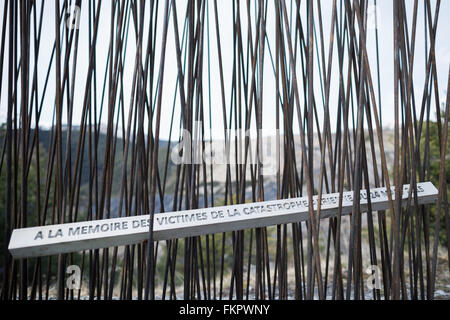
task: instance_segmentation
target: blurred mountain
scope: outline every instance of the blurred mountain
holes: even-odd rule
[[[89,182],[94,183],[97,179],[100,192],[107,137],[105,127],[100,129],[96,140],[93,126],[89,135],[89,129],[85,138],[84,148],[79,150],[82,154],[81,168],[80,210],[87,209],[88,198],[90,194],[94,198],[94,190],[89,190]],[[155,212],[172,211],[174,207],[173,203],[177,172],[177,167],[171,159],[171,152],[175,145],[175,142],[159,141],[159,168],[161,188],[165,187],[165,195],[162,201],[157,190],[155,198]],[[216,205],[221,203],[225,197],[228,165],[222,163],[213,163],[213,175],[211,175],[211,165],[206,165],[206,177],[204,177],[203,165],[199,165],[199,200],[197,207],[205,207],[205,197],[203,193],[203,181],[206,181],[209,194],[211,183],[211,178],[214,188],[214,199]],[[121,135],[117,134],[117,140],[111,145],[115,148],[114,167],[112,178],[111,195],[108,206],[111,217],[117,217],[120,210],[120,193],[123,179],[124,151],[124,142]],[[233,194],[236,189],[236,171],[243,167],[235,162],[244,163],[243,144],[235,143],[234,139],[230,145],[230,173]],[[374,185],[374,166],[376,166],[379,175],[381,175],[381,158],[376,135],[374,142],[375,159],[372,156],[369,134],[365,133],[365,140],[368,162],[369,181]],[[277,198],[277,179],[276,172],[271,171],[263,176],[264,186],[264,200],[272,200]],[[256,142],[253,138],[250,142],[250,149],[254,151],[247,157],[246,176],[246,200],[252,200],[251,178],[252,174],[249,163],[256,163],[255,158]],[[315,194],[317,193],[318,181],[320,174],[321,152],[319,139],[316,134],[313,143],[314,177]],[[80,127],[72,127],[70,141],[71,170],[74,171],[80,136]],[[394,156],[394,140],[393,131],[386,129],[383,133],[386,159],[389,169]],[[55,135],[50,128],[39,130],[39,143],[44,149],[48,155]],[[300,140],[300,135],[295,135],[294,140],[294,145],[297,161],[295,165],[300,176],[302,154]],[[274,137],[263,137],[262,146],[264,152],[276,150]],[[62,138],[63,161],[69,156],[67,148],[68,128],[64,126]],[[329,154],[326,150],[325,166],[329,177]],[[130,162],[132,150],[129,154],[127,176],[131,175]],[[30,131],[30,141],[33,141],[35,130]],[[133,200],[130,213],[136,214]],[[336,135],[332,134],[333,145],[337,139]],[[207,197],[208,205],[211,205],[210,193]],[[97,167],[94,169],[95,157],[97,157]],[[126,212],[123,202],[122,215]],[[90,207],[95,213],[95,204]],[[168,156],[167,169],[164,167]],[[354,144],[349,147],[354,151]],[[215,141],[220,145],[223,141]],[[327,192],[324,185],[323,193]],[[280,161],[283,165],[282,155]],[[166,181],[164,186],[164,176]]]

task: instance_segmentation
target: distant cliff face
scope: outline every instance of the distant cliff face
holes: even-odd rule
[[[365,142],[368,165],[368,173],[371,186],[375,186],[374,175],[376,171],[381,180],[381,157],[378,139],[374,132],[374,157],[373,155],[369,137],[369,133],[365,133]],[[227,179],[227,172],[228,168],[227,164],[214,164],[213,178],[215,187],[215,194],[222,194],[223,198],[225,191],[225,186]],[[316,134],[313,143],[313,165],[314,171],[313,176],[315,189],[315,193],[319,193],[317,191],[321,169],[321,142]],[[383,139],[385,154],[388,170],[391,170],[392,164],[394,160],[394,135],[392,130],[383,130]],[[264,196],[265,200],[277,199],[277,193],[276,188],[277,178],[276,174],[263,175],[264,187]],[[245,154],[244,143],[242,143],[242,151],[237,153],[236,145],[234,139],[230,144],[230,158],[232,163],[229,167],[232,181],[235,181],[236,172],[236,168],[243,168],[236,165],[235,159],[236,155]],[[296,161],[297,175],[300,176],[302,167],[302,152],[301,148],[300,135],[294,136]],[[246,166],[246,178],[247,184],[246,195],[251,200],[251,187],[250,183],[252,174],[249,163]],[[331,176],[329,156],[329,151],[327,147],[324,160],[326,173],[329,181]],[[263,137],[263,151],[274,147],[273,142],[274,137]],[[210,168],[207,164],[206,168],[207,180],[208,184],[211,180],[211,173]],[[353,136],[350,140],[351,157],[354,157],[354,153]],[[336,134],[332,134],[333,146],[339,138]],[[280,177],[283,178],[283,171],[284,163],[281,158],[281,168]],[[336,155],[333,149],[331,155],[333,161]],[[174,181],[174,176],[169,176],[167,181]],[[327,185],[331,193],[332,187],[331,182]],[[324,184],[322,193],[326,193],[326,184]],[[256,145],[256,139],[252,139],[251,144]],[[279,141],[283,141],[282,135]],[[251,162],[248,158],[246,162]],[[285,148],[284,153],[288,152]],[[283,151],[280,156],[283,157]]]
[[[81,165],[81,197],[87,199],[89,195],[89,183],[95,183],[95,179],[100,179],[102,174],[107,138],[104,128],[97,131],[93,126],[91,130],[87,129],[85,137],[86,141],[85,146],[81,151],[83,155]],[[159,167],[161,186],[165,188],[165,195],[163,200],[164,208],[161,207],[161,201],[157,193],[155,199],[155,212],[173,210],[173,195],[176,186],[177,166],[171,159],[171,155],[177,142],[159,141]],[[113,141],[112,146],[115,152],[112,180],[111,199],[109,205],[111,217],[119,216],[119,201],[123,175],[124,153],[125,145],[121,135],[117,134],[117,139]],[[227,163],[214,164],[212,176],[210,164],[205,166],[206,180],[203,176],[203,164],[199,181],[202,186],[204,181],[209,185],[213,182],[215,199],[224,199],[225,195],[227,176]],[[371,185],[374,186],[374,167],[381,176],[381,158],[376,135],[374,137],[375,162],[373,157],[368,132],[365,136],[365,142],[368,161],[368,172]],[[80,127],[72,127],[70,141],[70,153],[67,152],[67,139],[68,127],[63,128],[63,157],[71,156],[71,164],[75,165],[78,145],[80,137]],[[243,168],[243,164],[236,165],[236,154],[240,157],[237,163],[245,163],[245,143],[237,144],[232,140],[230,144],[230,155],[231,163],[230,167],[231,180],[235,182],[236,170]],[[318,193],[318,185],[321,168],[321,151],[320,146],[321,142],[316,134],[313,141],[314,175],[315,193]],[[263,176],[264,188],[264,200],[277,199],[277,174],[267,174]],[[391,169],[394,155],[394,138],[392,129],[383,131],[385,153],[388,169]],[[53,129],[39,129],[39,142],[48,157],[54,137]],[[255,172],[255,167],[248,164],[255,161],[254,156],[248,154],[246,169],[246,199],[251,201],[252,197],[251,177]],[[302,156],[300,136],[294,136],[297,174],[300,177]],[[274,141],[275,136],[262,138],[262,149],[266,150],[276,148]],[[331,178],[329,162],[329,150],[327,149],[325,155],[325,168],[327,176]],[[280,180],[283,176],[283,169],[284,165],[282,152],[280,158],[281,167]],[[339,136],[332,134],[333,146],[339,141]],[[250,139],[250,147],[255,151],[256,139]],[[204,207],[204,197],[200,196],[198,206]],[[129,159],[126,174],[131,175]],[[31,130],[30,139],[34,139],[35,130]],[[240,145],[241,151],[237,153],[235,147]],[[351,139],[350,148],[353,152],[354,146]],[[94,168],[95,158],[97,158],[96,172]],[[329,182],[328,187],[331,193],[332,186]],[[326,194],[326,183],[322,192]],[[335,157],[335,149],[330,156]],[[169,159],[166,168],[166,159]],[[125,212],[124,206],[121,213]],[[282,135],[279,141],[283,141]],[[283,149],[281,142],[279,147]],[[81,210],[84,202],[81,202]],[[288,151],[284,147],[284,152]],[[95,208],[94,204],[91,208]]]

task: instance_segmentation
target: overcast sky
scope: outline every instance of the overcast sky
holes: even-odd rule
[[[378,0],[378,22],[380,46],[381,86],[383,114],[383,122],[385,126],[393,126],[394,115],[393,106],[394,101],[393,78],[393,20],[392,15],[393,7],[392,0]],[[266,49],[264,71],[263,125],[264,135],[272,135],[275,129],[275,78],[272,68],[268,47],[275,53],[275,22],[273,1],[268,1],[268,12],[266,24],[268,43]],[[436,47],[436,54],[438,81],[441,102],[444,102],[450,62],[450,0],[441,1]],[[177,77],[177,70],[172,18],[169,25],[164,85],[161,135],[161,139],[169,139],[169,127],[174,93]],[[233,53],[232,1],[218,1],[218,5],[227,108],[230,106]],[[211,43],[211,99],[213,136],[217,138],[223,137],[223,127],[220,83],[215,35],[215,26],[213,1],[209,3],[209,20]],[[79,123],[81,114],[88,64],[88,16],[87,3],[85,0],[81,11],[79,52],[77,62],[77,75],[75,88],[74,123]],[[47,68],[55,36],[54,11],[54,1],[46,1],[44,8],[44,19],[39,60],[39,89],[41,94],[45,80]],[[416,96],[416,105],[420,106],[425,78],[425,51],[423,9],[423,1],[419,1],[418,19],[414,68],[414,85]],[[111,1],[103,1],[100,22],[100,32],[97,44],[97,87],[100,95],[103,82],[103,78],[109,46]],[[128,108],[133,72],[136,43],[132,26],[130,25],[125,71],[125,101]],[[55,93],[55,70],[53,66],[44,103],[44,108],[40,122],[42,126],[50,126],[52,121]],[[337,52],[335,46],[330,101],[332,125],[337,113],[337,91],[338,85]],[[325,43],[325,52],[328,57],[328,48],[332,0],[321,1]],[[370,27],[367,43],[374,84],[377,85],[376,72],[375,39],[375,29]],[[0,122],[6,122],[8,69],[6,63],[3,69],[2,97],[0,103]],[[317,56],[315,51],[315,71],[314,76],[315,96],[319,103],[319,118],[322,118],[321,91],[317,66]],[[183,27],[186,1],[177,1],[180,33]],[[165,1],[159,1],[160,8],[158,34],[158,44],[161,44],[162,28],[162,19]],[[246,9],[246,1],[240,1],[242,29],[247,29]],[[407,0],[408,22],[411,26],[413,1]],[[205,51],[204,64],[204,84],[208,81],[207,56]],[[177,102],[174,127],[178,127],[180,116],[180,108]],[[306,18],[305,1],[302,0],[301,17]],[[157,67],[159,63],[160,45],[157,45]],[[178,139],[178,130],[172,133],[172,139]],[[4,13],[1,5],[0,16],[2,22]],[[436,1],[432,0],[433,16]],[[205,86],[204,96],[208,98],[208,92]],[[39,10],[42,1],[37,0]],[[106,122],[106,113],[102,117]],[[301,71],[299,63],[298,76]],[[298,132],[297,125],[294,130]]]

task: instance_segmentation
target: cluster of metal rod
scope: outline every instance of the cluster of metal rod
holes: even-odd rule
[[[445,168],[448,134],[450,87],[445,102],[440,100],[436,67],[435,42],[441,1],[413,0],[412,21],[408,20],[405,1],[393,1],[394,49],[394,101],[382,101],[379,60],[370,62],[366,42],[375,37],[378,57],[378,33],[367,31],[368,5],[376,5],[376,0],[290,1],[226,1],[233,9],[232,30],[223,30],[217,0],[188,1],[184,22],[178,20],[179,1],[111,0],[110,30],[101,29],[99,22],[105,2],[99,1],[55,1],[53,20],[44,14],[48,2],[4,0],[1,13],[0,84],[7,76],[7,87],[1,86],[0,98],[7,99],[7,118],[1,153],[0,173],[6,176],[5,211],[0,213],[5,222],[1,298],[6,299],[79,299],[86,295],[91,299],[289,299],[365,299],[369,290],[375,299],[433,299],[438,260],[440,217],[445,216],[448,244],[449,224]],[[312,195],[354,190],[353,214],[347,224],[341,215],[320,222],[320,200],[317,212],[310,205],[309,222],[154,243],[151,224],[148,241],[130,246],[80,252],[84,288],[77,290],[66,288],[66,267],[73,264],[75,254],[13,261],[7,249],[12,229],[41,225],[79,221],[81,208],[87,208],[86,220],[109,219],[117,153],[123,157],[120,181],[119,216],[155,214],[156,202],[163,212],[214,206],[220,197],[227,204],[264,201],[266,182],[259,165],[247,164],[249,137],[228,137],[226,129],[263,129],[263,109],[272,109],[284,157],[275,180],[278,199],[308,196],[311,204]],[[212,164],[176,164],[176,172],[169,172],[171,141],[166,149],[160,149],[161,125],[187,130],[204,142],[211,139],[211,113],[219,108],[223,114],[224,140],[245,145],[245,164],[227,165],[224,193],[216,191]],[[435,224],[430,223],[430,207],[416,204],[415,183],[430,180],[430,125],[434,111],[439,115],[441,103],[445,104],[444,117],[437,117],[440,152],[439,196]],[[389,210],[359,212],[360,189],[413,185],[406,208],[402,206],[399,194],[389,194]],[[423,8],[426,41],[425,84],[421,98],[415,94],[413,76],[418,9]],[[53,120],[46,167],[41,169],[40,121],[46,95],[54,99]],[[166,63],[176,63],[178,71],[170,124],[160,122],[162,110],[168,108],[170,97],[164,96]],[[382,109],[394,107],[394,163],[387,161],[383,137]],[[88,6],[88,35],[64,25],[73,5]],[[81,40],[89,41],[88,67],[85,83],[76,83],[78,47]],[[97,64],[97,41],[101,34],[110,38],[106,69],[101,71]],[[365,265],[380,266],[382,288],[366,289]],[[321,6],[331,6],[330,39],[324,37]],[[52,44],[42,42],[42,24],[53,22],[56,36]],[[168,175],[175,175],[172,208],[164,208]],[[337,103],[330,103],[332,68],[339,70]],[[124,64],[134,64],[131,92],[124,92]],[[80,197],[82,171],[89,169],[88,203]],[[175,42],[177,61],[166,61],[167,42]],[[47,66],[38,55],[43,46],[54,46]],[[37,214],[32,220],[28,211],[30,192],[35,192]],[[98,151],[101,124],[107,124],[104,154]],[[233,32],[233,47],[224,47],[220,40],[225,32]],[[233,70],[224,70],[223,55],[233,55]],[[135,61],[126,61],[126,49],[136,45]],[[264,86],[264,74],[274,75],[276,87]],[[275,90],[275,101],[263,101],[264,90]],[[341,248],[344,228],[349,230],[348,249]],[[75,124],[72,116],[74,108],[82,108],[81,120]],[[37,166],[36,182],[28,178],[31,166]],[[370,261],[363,261],[362,246],[369,247]],[[211,96],[211,86],[220,86],[220,96]],[[74,96],[83,95],[83,104],[74,106]],[[275,42],[266,35],[269,28],[275,29]],[[218,66],[219,74],[210,74],[212,64]],[[54,92],[48,89],[50,78],[55,80]],[[226,87],[224,73],[233,73]],[[268,14],[273,17],[274,25],[266,24]],[[173,116],[177,107],[181,112],[180,120]],[[135,43],[128,42],[129,34],[134,32]],[[330,110],[336,110],[337,119],[330,118]],[[318,82],[323,96],[315,94]],[[299,13],[305,4],[306,19]],[[81,166],[86,156],[90,167]],[[213,41],[218,52],[211,53]],[[318,146],[321,158],[313,153]],[[257,131],[258,143],[264,137]],[[318,177],[313,168],[321,168]],[[181,277],[183,286],[175,284]],[[167,36],[173,28],[173,39]],[[368,238],[361,235],[366,228]],[[45,82],[38,81],[45,74]]]

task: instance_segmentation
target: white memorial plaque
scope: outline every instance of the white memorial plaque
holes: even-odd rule
[[[176,212],[160,213],[154,214],[154,240],[157,241],[233,231],[305,221],[309,218],[309,204],[308,197],[286,199],[191,210]],[[103,220],[82,222],[18,229],[13,231],[9,245],[9,250],[14,258],[36,257],[133,244],[148,239],[149,227],[149,215],[144,215]],[[437,199],[438,191],[431,182],[417,183],[418,204],[427,204],[434,203]],[[321,219],[338,215],[339,193],[323,195],[321,205]],[[386,210],[388,206],[388,198],[386,188],[375,188],[370,190],[372,210]],[[342,214],[346,215],[352,213],[353,201],[353,191],[343,192]],[[361,212],[367,211],[367,197],[366,190],[361,190]],[[402,196],[404,206],[408,197],[409,185],[404,185]],[[313,202],[314,210],[316,210],[318,196],[313,196]],[[392,197],[395,198],[394,188],[392,188]]]

